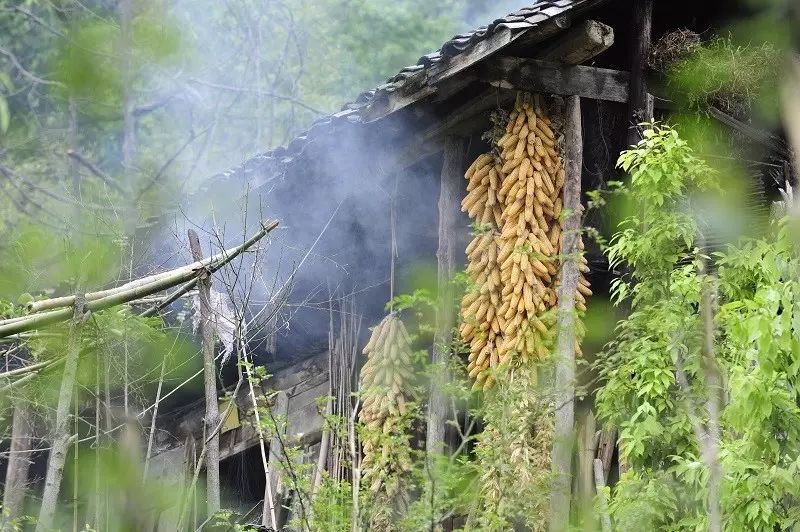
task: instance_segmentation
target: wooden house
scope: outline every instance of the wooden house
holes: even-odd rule
[[[459,209],[466,190],[464,173],[472,160],[489,147],[482,135],[491,127],[491,112],[511,107],[519,91],[538,94],[556,114],[564,112],[566,99],[579,105],[579,125],[569,121],[557,134],[579,141],[581,191],[590,191],[619,176],[614,164],[620,151],[639,139],[640,123],[679,109],[647,64],[649,48],[662,35],[680,29],[711,33],[722,24],[727,3],[717,0],[704,2],[636,0],[541,0],[477,29],[456,36],[376,88],[362,93],[338,112],[318,120],[286,146],[258,155],[207,183],[204,194],[246,183],[250,191],[262,193],[263,208],[270,216],[280,218],[299,254],[288,261],[298,263],[307,249],[314,250],[292,296],[303,300],[319,286],[341,286],[351,293],[364,326],[355,343],[363,347],[367,327],[377,323],[390,296],[390,271],[428,271],[428,279],[448,279],[463,267],[470,231],[468,218]],[[303,444],[306,463],[328,465],[326,458],[319,459],[324,423],[316,397],[338,396],[337,385],[355,386],[353,379],[329,378],[329,370],[339,371],[328,347],[330,311],[326,308],[302,308],[292,315],[289,329],[281,333],[267,365],[274,375],[263,387],[280,392],[269,400],[288,420],[285,438]],[[263,493],[268,481],[289,508],[292,503],[290,489],[280,487],[274,468],[269,479],[263,479],[256,435],[247,422],[252,408],[244,395],[235,399],[237,417],[222,434],[223,469],[229,468],[229,491],[241,494],[238,506],[256,522],[261,522]],[[162,472],[167,483],[196,458],[194,448],[202,440],[201,405],[159,419],[169,437],[161,438],[152,468]],[[759,157],[788,160],[788,151],[776,133],[763,131],[715,108],[710,113],[726,127],[734,128],[761,149]],[[580,452],[601,458],[612,481],[617,468],[612,434],[598,440],[592,427]],[[607,293],[608,271],[600,252],[587,244],[591,281],[598,298]],[[273,440],[268,449],[270,462],[281,459],[281,440]],[[445,413],[431,409],[427,417],[444,431]],[[583,398],[578,405],[579,422],[591,409],[591,398]],[[247,476],[262,477],[236,486],[236,466]],[[764,195],[774,194],[777,186],[764,177]],[[169,512],[164,512],[159,530],[171,529]]]

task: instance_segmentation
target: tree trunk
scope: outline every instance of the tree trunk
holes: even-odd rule
[[[720,420],[722,399],[724,391],[718,364],[715,357],[715,330],[714,319],[716,312],[717,291],[715,275],[706,274],[708,269],[703,259],[700,273],[705,275],[703,282],[701,301],[701,314],[703,322],[703,363],[708,396],[706,402],[706,408],[708,419],[705,439],[698,442],[709,470],[708,483],[709,532],[721,532],[722,528],[721,495],[721,485],[723,473],[719,459],[721,436]]]
[[[452,340],[452,330],[455,323],[454,298],[452,279],[456,269],[456,237],[460,224],[460,207],[461,183],[467,146],[466,139],[454,136],[445,137],[443,164],[440,176],[440,193],[438,203],[439,218],[437,259],[438,265],[438,302],[437,327],[434,339],[432,362],[434,372],[431,385],[428,407],[426,450],[429,456],[444,451],[447,420],[451,414],[448,398],[443,392],[443,388],[450,380],[448,365]]]
[[[578,96],[569,96],[566,101],[565,142],[566,175],[563,193],[563,209],[566,215],[561,236],[561,254],[562,260],[558,298],[558,334],[555,352],[555,423],[552,455],[553,483],[551,495],[550,531],[559,531],[567,529],[569,523],[575,407],[575,295],[579,279],[580,201],[581,188],[582,144],[580,100]]]
[[[213,320],[213,314],[210,297],[211,281],[209,276],[199,279],[198,286],[201,319],[200,325],[204,366],[204,379],[206,404],[204,421],[205,427],[205,434],[212,436],[206,443],[206,457],[207,509],[209,516],[219,511],[221,505],[219,459],[219,434],[215,430],[219,421],[219,410],[216,383],[215,356],[215,346]],[[203,260],[202,251],[197,234],[189,228],[188,237],[194,261],[199,261]]]
[[[80,334],[84,319],[85,299],[82,295],[76,295],[72,322],[70,326],[66,357],[57,406],[55,429],[49,457],[39,518],[36,528],[37,532],[43,532],[52,529],[63,475],[63,470],[71,439],[69,432],[69,423],[70,411],[78,366],[80,347]]]
[[[30,462],[30,453],[33,434],[33,428],[30,422],[30,411],[24,399],[16,400],[14,407],[11,439],[5,480],[3,500],[3,509],[12,520],[23,515],[26,487]]]

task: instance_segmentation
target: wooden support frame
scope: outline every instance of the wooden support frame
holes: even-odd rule
[[[633,4],[633,11],[632,32],[630,78],[628,140],[629,144],[635,144],[642,138],[638,123],[653,121],[653,101],[648,92],[648,87],[646,75],[647,69],[647,58],[650,50],[653,6],[654,0],[636,0]]]
[[[481,79],[491,83],[499,83],[506,88],[566,96],[571,96],[622,103],[628,101],[630,76],[628,72],[580,65],[569,65],[543,60],[512,57],[500,57],[482,66]]]
[[[555,357],[555,417],[552,456],[552,468],[553,478],[550,503],[550,532],[566,531],[569,526],[571,487],[573,472],[572,463],[575,432],[575,399],[576,371],[575,350],[576,336],[575,297],[580,276],[579,267],[580,241],[581,191],[583,151],[580,98],[576,95],[566,98],[564,136],[566,177],[563,192],[563,209],[566,214],[561,235],[561,266],[557,313],[558,318]]]
[[[593,58],[611,47],[614,42],[614,31],[612,27],[594,20],[586,20],[566,32],[549,45],[538,55],[539,59],[554,61],[575,65]]]
[[[447,363],[449,359],[452,340],[452,329],[455,324],[454,295],[452,284],[452,279],[456,271],[456,236],[461,226],[460,201],[462,190],[462,173],[464,168],[467,148],[467,139],[455,136],[449,136],[444,139],[443,163],[440,176],[440,192],[438,204],[439,219],[438,232],[439,237],[437,253],[438,275],[438,302],[437,325],[432,354],[432,365],[434,372],[431,384],[428,405],[426,448],[429,459],[444,451],[447,421],[452,414],[448,399],[444,392],[444,388],[450,379]]]

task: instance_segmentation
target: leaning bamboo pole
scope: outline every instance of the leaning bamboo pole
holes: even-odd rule
[[[66,361],[58,398],[58,403],[55,416],[55,424],[50,453],[48,458],[47,471],[38,521],[36,527],[36,532],[43,532],[53,529],[53,524],[58,502],[65,463],[73,436],[69,432],[69,411],[74,393],[80,350],[80,337],[82,326],[86,319],[85,304],[82,294],[75,298],[75,307],[69,310],[72,314],[72,321],[68,335]]]
[[[185,293],[196,284],[198,275],[204,270],[208,270],[212,273],[228,263],[261,239],[278,225],[277,220],[261,223],[261,229],[241,245],[224,251],[206,259],[169,271],[135,280],[113,289],[86,294],[86,309],[92,311],[97,311],[136,300],[173,287],[182,283],[192,284],[187,288],[185,284],[178,292]],[[42,304],[34,308],[32,315],[0,321],[0,338],[67,320],[71,317],[75,299],[73,295],[35,302]],[[173,294],[165,300],[170,302],[178,298]],[[41,312],[42,309],[58,308],[59,309]],[[152,315],[149,310],[144,315]],[[163,308],[164,302],[157,307]]]

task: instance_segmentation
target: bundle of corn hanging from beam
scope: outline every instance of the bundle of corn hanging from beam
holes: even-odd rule
[[[461,305],[462,321],[461,338],[469,347],[469,372],[477,387],[489,388],[493,383],[490,369],[507,362],[524,362],[543,359],[548,355],[555,329],[554,309],[557,304],[557,276],[559,271],[562,199],[561,194],[565,176],[562,160],[557,151],[557,140],[551,121],[525,96],[519,97],[503,129],[494,135],[492,152],[480,155],[465,173],[468,193],[462,202],[462,210],[475,220],[478,230],[466,250],[468,258],[467,272],[476,288],[464,296]],[[581,274],[575,308],[580,312],[585,311],[585,297],[592,294],[587,279]],[[589,269],[583,258],[580,267],[583,274]]]
[[[411,342],[404,324],[396,314],[390,314],[373,329],[370,339],[362,352],[368,357],[360,373],[363,406],[359,414],[359,419],[366,429],[362,439],[363,446],[362,477],[374,492],[383,491],[392,492],[398,481],[397,477],[411,470],[411,463],[406,425],[409,421],[405,418],[409,403],[413,398],[412,378],[413,374]]]

